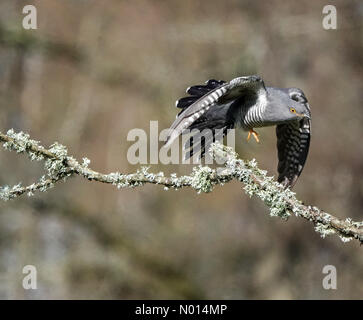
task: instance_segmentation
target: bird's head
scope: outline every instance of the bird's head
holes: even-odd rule
[[[288,121],[298,121],[304,119],[310,119],[311,115],[309,105],[303,91],[297,88],[273,88],[269,87],[271,88],[267,88],[269,106],[269,120],[277,124]]]

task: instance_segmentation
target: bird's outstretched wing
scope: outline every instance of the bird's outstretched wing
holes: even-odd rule
[[[198,130],[186,144],[191,149],[186,155],[187,159],[197,151],[201,151],[202,157],[209,145],[217,139],[221,139],[226,134],[228,130],[234,127],[236,114],[234,107],[242,103],[241,99],[248,95],[248,99],[256,99],[260,89],[265,91],[264,83],[261,78],[257,76],[248,76],[233,79],[229,82],[213,80],[208,80],[205,85],[200,85],[189,87],[186,92],[191,95],[177,101],[176,106],[182,109],[174,122],[171,126],[165,147],[170,146],[175,139],[186,130]],[[205,134],[200,134],[204,129],[208,129]]]
[[[276,129],[278,154],[278,172],[279,174],[278,181],[286,187],[293,187],[302,171],[308,154],[310,141],[311,122],[310,119],[305,118],[297,122],[293,122],[277,125]]]

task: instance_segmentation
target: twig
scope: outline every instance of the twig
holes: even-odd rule
[[[337,234],[345,242],[356,239],[363,244],[363,222],[354,222],[349,218],[342,220],[315,207],[305,205],[295,197],[295,193],[288,189],[285,189],[271,177],[267,177],[267,172],[258,168],[255,160],[245,161],[238,159],[237,155],[233,150],[218,143],[212,145],[211,152],[214,158],[218,158],[224,161],[224,170],[201,166],[193,168],[191,175],[177,177],[176,173],[167,178],[162,171],[156,174],[148,172],[148,167],[143,167],[135,173],[127,174],[122,174],[118,172],[104,174],[88,168],[90,161],[85,157],[82,164],[68,154],[66,147],[58,143],[54,143],[47,149],[41,146],[38,141],[31,140],[28,134],[22,132],[16,133],[11,129],[5,134],[0,133],[0,139],[5,149],[27,154],[31,160],[44,161],[47,177],[43,175],[37,183],[27,186],[16,185],[12,187],[7,186],[0,188],[0,198],[4,200],[13,199],[26,193],[30,196],[36,191],[44,192],[53,187],[58,181],[66,181],[70,176],[79,175],[89,180],[115,185],[119,188],[138,187],[147,183],[163,185],[166,190],[170,188],[177,189],[189,186],[199,192],[212,192],[214,185],[221,185],[235,179],[243,183],[245,192],[251,197],[256,195],[269,207],[271,216],[278,216],[285,220],[292,214],[313,222],[316,231],[320,233],[323,238],[331,234]]]

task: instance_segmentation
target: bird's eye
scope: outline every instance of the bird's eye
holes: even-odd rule
[[[294,108],[290,108],[290,112],[295,113],[296,113],[296,109]]]

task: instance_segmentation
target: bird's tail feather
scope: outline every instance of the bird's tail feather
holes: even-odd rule
[[[214,102],[218,99],[218,94],[212,99],[202,102],[204,97],[224,84],[225,84],[225,81],[212,79],[207,81],[205,85],[198,85],[189,87],[186,91],[189,95],[189,96],[179,99],[176,103],[176,107],[182,109],[175,120],[171,126],[167,139],[164,146],[165,148],[169,147],[178,136],[186,129],[190,128],[192,124],[204,114]],[[198,103],[193,107],[197,110],[191,110],[189,107],[196,103]],[[188,109],[188,112],[184,112],[187,110]]]

